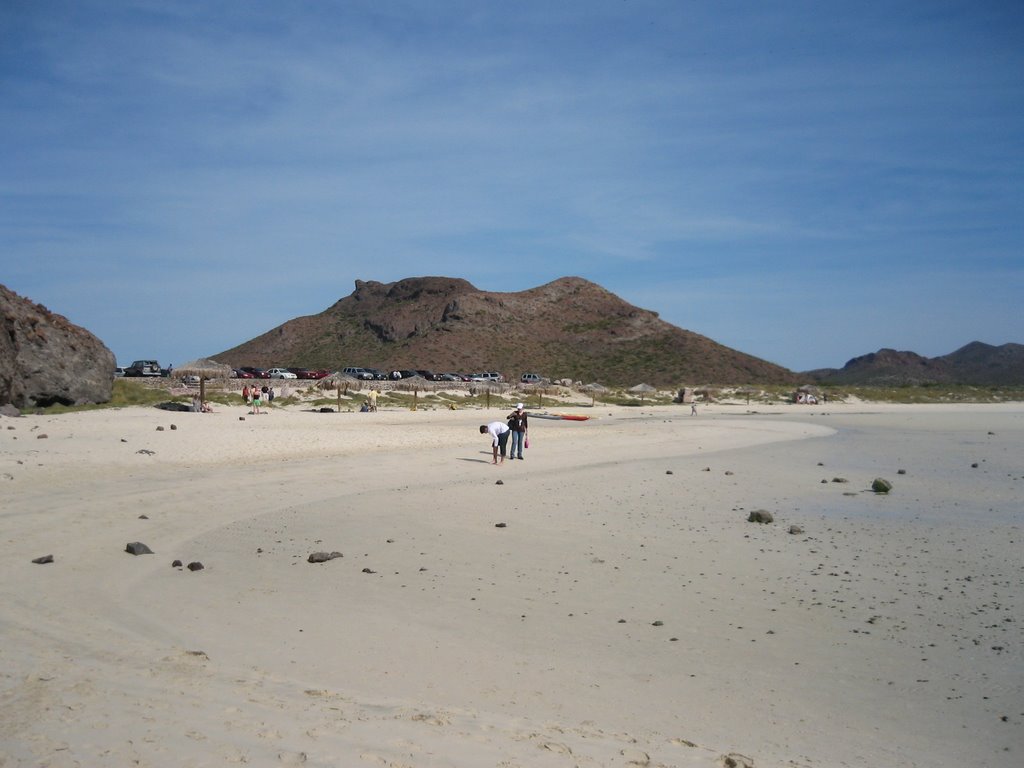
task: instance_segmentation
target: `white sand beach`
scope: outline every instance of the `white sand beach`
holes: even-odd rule
[[[476,426],[504,416],[505,410],[432,410],[321,414],[294,408],[259,416],[221,405],[214,414],[175,413],[141,407],[0,420],[0,766],[217,766],[225,764],[335,766],[849,766],[1020,766],[1024,760],[1024,405],[830,405],[708,406],[692,417],[687,406],[589,408],[586,423],[532,419],[526,460],[491,466],[489,442]],[[746,522],[755,508],[772,512],[772,524]],[[878,476],[893,483],[889,495],[869,490]],[[144,542],[154,554],[129,555],[129,542]],[[342,553],[325,563],[307,561],[316,552]]]

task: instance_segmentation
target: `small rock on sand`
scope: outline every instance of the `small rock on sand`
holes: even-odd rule
[[[892,490],[892,483],[884,478],[876,478],[872,483],[871,487],[874,492],[878,494],[885,494]]]
[[[307,559],[309,563],[322,563],[337,558],[343,557],[342,553],[334,551],[335,552],[316,552],[309,555]]]

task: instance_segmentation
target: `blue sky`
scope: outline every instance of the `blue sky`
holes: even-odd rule
[[[1024,343],[1024,6],[1018,2],[647,2],[640,0],[564,2],[309,2],[129,0],[2,0],[0,15],[0,282],[96,333],[124,364],[145,356],[174,364],[232,347],[299,315],[316,314],[352,292],[355,279],[387,282],[418,275],[461,276],[485,291],[521,291],[569,274],[583,277],[687,330],[795,370],[841,366],[851,357],[888,347],[941,356],[970,341]]]

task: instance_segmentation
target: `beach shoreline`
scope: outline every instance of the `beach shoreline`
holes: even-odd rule
[[[494,467],[477,425],[504,416],[503,409],[323,414],[292,408],[252,417],[241,405],[202,415],[136,408],[0,419],[4,646],[0,714],[8,765],[210,765],[228,762],[323,765],[719,765],[732,752],[760,766],[1016,765],[1024,748],[1021,523],[1024,405],[828,406],[707,406],[694,418],[687,407],[594,407],[589,422],[533,421],[527,460]],[[134,557],[123,550],[131,541],[145,542],[156,554]],[[754,508],[773,513],[772,525],[746,522]],[[870,492],[876,476],[894,483],[887,496]],[[343,555],[322,564],[307,561],[319,551]],[[171,567],[171,560],[203,563],[203,570]]]

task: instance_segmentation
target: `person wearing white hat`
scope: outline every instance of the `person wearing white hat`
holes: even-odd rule
[[[507,422],[510,429],[512,439],[509,454],[510,459],[524,459],[523,451],[525,446],[526,438],[528,430],[528,418],[523,403],[518,403],[515,410],[509,417]]]

